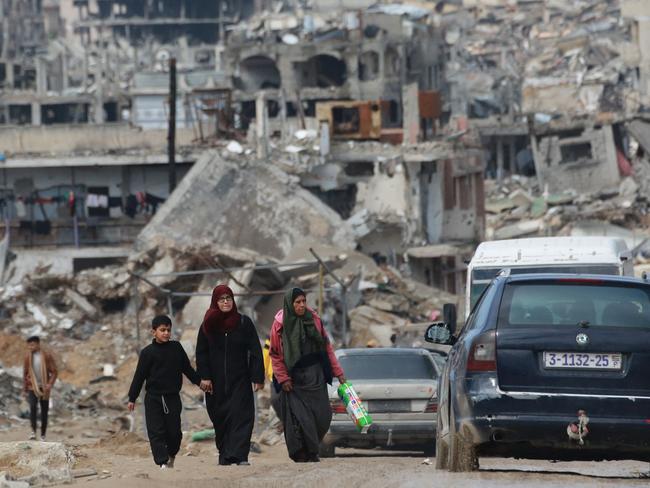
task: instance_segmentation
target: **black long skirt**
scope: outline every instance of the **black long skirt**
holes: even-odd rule
[[[284,427],[284,434],[289,456],[295,461],[301,461],[315,458],[319,451],[319,444],[329,429],[332,416],[327,389],[322,367],[319,363],[305,368],[295,368],[292,375],[293,391],[280,393],[280,412]]]
[[[251,440],[254,424],[255,407],[251,383],[247,381],[239,381],[232,385],[226,396],[221,396],[206,394],[206,408],[215,430],[215,441],[219,454],[219,464],[225,465],[248,461]]]

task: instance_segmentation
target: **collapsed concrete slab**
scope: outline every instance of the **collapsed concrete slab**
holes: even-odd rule
[[[296,244],[308,241],[335,244],[342,248],[354,248],[354,241],[351,231],[339,215],[282,171],[270,165],[242,164],[224,160],[216,152],[206,152],[197,162],[169,198],[139,235],[136,244],[136,249],[146,249],[149,243],[162,239],[183,245],[207,242],[245,248],[279,259],[287,255]]]
[[[74,457],[72,453],[64,444],[57,442],[41,442],[32,441],[28,442],[6,442],[0,443],[0,470],[5,471],[13,477],[32,485],[42,484],[46,485],[70,482],[72,480],[71,469],[74,462]]]

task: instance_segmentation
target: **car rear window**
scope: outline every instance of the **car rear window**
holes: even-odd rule
[[[498,327],[554,325],[561,326],[574,326],[586,321],[590,326],[637,327],[650,328],[650,288],[640,286],[618,285],[601,282],[590,282],[576,279],[563,281],[526,283],[510,283],[506,285],[499,312]]]
[[[494,268],[477,268],[472,271],[472,281],[470,293],[470,307],[473,307],[483,291],[502,269],[506,268],[510,270],[511,275],[521,274],[548,273],[577,274],[620,275],[619,267],[612,265],[594,265],[566,266],[549,266],[543,267],[539,266],[525,267],[513,267],[505,266]]]
[[[407,354],[352,354],[341,356],[339,360],[347,378],[353,380],[357,379],[370,380],[395,379],[433,379],[437,377],[434,367],[430,359],[423,355]]]

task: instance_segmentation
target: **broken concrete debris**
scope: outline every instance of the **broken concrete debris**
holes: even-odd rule
[[[74,456],[70,449],[60,442],[33,442],[6,442],[0,443],[0,465],[4,471],[10,467],[14,481],[7,479],[7,473],[3,472],[0,476],[0,487],[4,482],[8,487],[15,488],[26,486],[58,484],[68,483],[72,481],[71,469],[74,463]]]
[[[238,292],[238,308],[254,318],[262,338],[268,332],[284,289],[294,282],[309,290],[310,303],[320,311],[328,330],[338,344],[348,338],[350,345],[363,347],[369,341],[390,346],[392,335],[410,327],[411,323],[425,321],[438,316],[445,301],[458,301],[455,297],[404,277],[401,271],[388,265],[383,259],[376,261],[361,253],[321,244],[315,248],[323,261],[349,288],[344,297],[335,279],[327,275],[323,276],[321,296],[319,266],[302,241],[283,261],[242,248],[231,249],[221,244],[185,246],[154,236],[146,248],[134,253],[125,265],[93,269],[70,275],[27,274],[20,284],[0,289],[0,296],[12,298],[1,301],[3,332],[0,336],[0,345],[6,352],[0,372],[0,430],[19,422],[27,423],[27,408],[21,401],[24,339],[38,321],[38,332],[57,358],[60,375],[52,394],[52,417],[69,421],[90,416],[108,424],[115,435],[142,428],[136,420],[124,413],[125,394],[137,359],[134,353],[147,343],[150,318],[160,312],[174,316],[174,335],[179,336],[190,355],[206,302],[191,312],[191,299],[209,298],[212,287],[218,282],[229,281]],[[283,440],[277,429],[279,420],[273,415],[266,390],[259,398],[260,412],[255,439],[260,446],[275,445]],[[201,409],[201,394],[184,397],[185,410]],[[347,333],[340,317],[344,299],[350,311]],[[102,432],[88,431],[84,436],[102,439]],[[74,325],[62,327],[60,321],[74,317]],[[269,290],[276,290],[278,295],[268,295]],[[199,430],[206,424],[193,424]],[[33,471],[29,476],[41,476]]]
[[[556,194],[541,191],[537,180],[515,175],[500,182],[494,181],[486,181],[487,237],[494,239],[503,239],[527,236],[574,235],[606,235],[624,237],[628,242],[628,246],[633,249],[637,247],[642,239],[649,235],[647,229],[649,222],[650,205],[645,194],[640,188],[645,183],[635,181],[635,176],[624,178],[619,185],[610,190],[587,193],[580,193],[572,191]],[[585,222],[594,222],[589,227],[585,227]]]

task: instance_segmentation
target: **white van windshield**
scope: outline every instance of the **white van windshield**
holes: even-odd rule
[[[555,266],[533,267],[506,267],[473,269],[471,277],[470,296],[470,310],[471,310],[483,291],[496,276],[501,269],[509,268],[511,275],[517,274],[538,273],[554,273],[608,275],[621,275],[620,267],[613,265],[583,265],[581,266]]]

